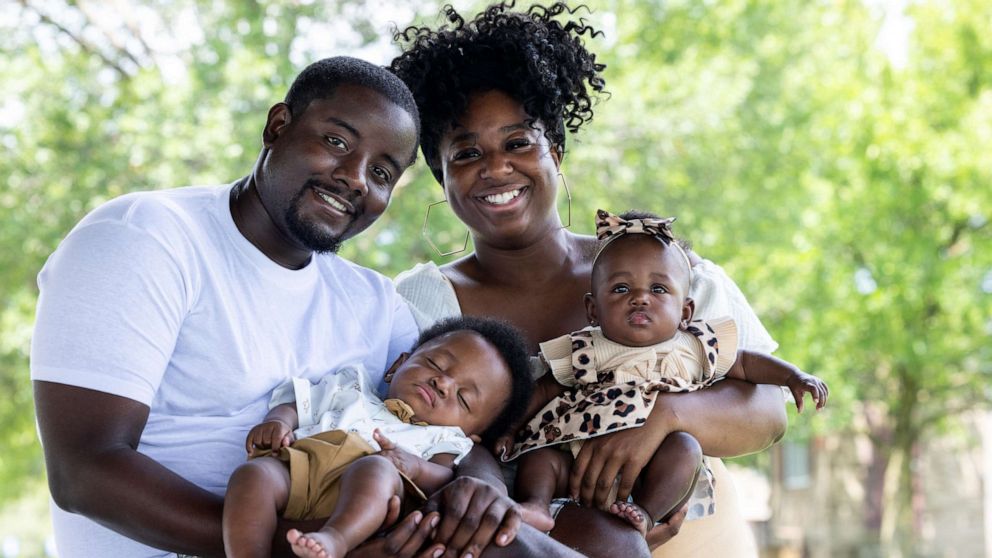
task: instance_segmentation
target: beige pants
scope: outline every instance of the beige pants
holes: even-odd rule
[[[327,518],[335,508],[340,492],[340,480],[348,466],[361,457],[376,453],[374,449],[358,435],[341,431],[329,431],[295,441],[291,446],[283,448],[274,456],[288,464],[290,475],[290,494],[284,514],[285,518],[295,520]],[[427,499],[411,480],[401,473],[405,489],[403,501],[403,510],[412,510],[422,505]]]

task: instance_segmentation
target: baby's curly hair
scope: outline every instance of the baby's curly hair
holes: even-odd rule
[[[421,145],[427,163],[439,183],[443,180],[438,149],[441,136],[464,111],[472,94],[492,90],[502,91],[521,103],[527,115],[544,124],[546,138],[564,155],[565,130],[574,133],[593,117],[593,99],[604,90],[605,83],[601,75],[606,66],[596,62],[595,55],[584,47],[582,36],[594,37],[601,35],[581,18],[559,22],[555,18],[562,14],[574,15],[576,10],[559,1],[548,6],[534,5],[523,11],[513,11],[515,0],[494,3],[468,22],[449,4],[442,11],[448,23],[435,30],[425,27],[411,26],[394,34],[394,40],[404,45],[404,52],[392,61],[390,68],[412,91],[421,115]]]

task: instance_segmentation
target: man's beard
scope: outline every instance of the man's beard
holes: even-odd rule
[[[324,231],[313,222],[309,222],[301,218],[299,210],[304,196],[316,187],[323,186],[319,180],[309,179],[291,201],[285,212],[285,221],[290,232],[296,240],[312,251],[319,253],[336,253],[340,247],[343,241],[342,235],[333,235]]]

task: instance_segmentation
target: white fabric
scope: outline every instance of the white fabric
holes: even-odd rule
[[[444,318],[461,315],[461,310],[453,286],[437,265],[431,262],[417,264],[411,269],[400,273],[395,279],[397,292],[407,301],[421,331],[428,328],[434,323]]]
[[[742,516],[735,488],[720,459],[709,457],[708,462],[715,475],[716,514],[684,523],[680,535],[656,550],[653,556],[723,556],[729,558],[753,558],[758,555],[751,530]],[[739,348],[768,353],[773,352],[778,346],[765,329],[737,285],[729,278],[721,267],[706,259],[692,267],[693,276],[689,295],[695,303],[694,319],[711,320],[726,316],[733,318],[737,325]],[[454,287],[434,263],[427,262],[402,273],[396,277],[397,291],[408,301],[420,327],[427,327],[434,321],[461,313]],[[692,548],[689,553],[669,552],[674,548]]]
[[[778,348],[778,344],[769,334],[753,310],[738,286],[725,272],[720,266],[708,260],[704,259],[692,268],[693,278],[689,294],[695,304],[694,320],[712,320],[726,316],[731,317],[737,325],[739,348],[764,353],[772,353]]]
[[[40,292],[31,357],[31,379],[74,385],[129,398],[151,407],[138,450],[206,490],[222,496],[231,471],[245,459],[244,441],[247,431],[265,416],[271,390],[290,377],[316,380],[347,364],[360,364],[375,373],[374,382],[379,382],[387,365],[415,342],[417,331],[412,315],[387,278],[332,255],[315,255],[305,268],[291,271],[274,263],[239,234],[229,209],[229,185],[130,194],[105,203],[82,220],[64,240],[38,276]],[[156,556],[164,554],[132,542],[80,516],[52,508],[59,556]]]
[[[272,394],[270,408],[295,401],[300,425],[294,433],[298,439],[333,430],[341,430],[359,435],[377,451],[381,449],[372,434],[376,429],[401,448],[426,460],[438,454],[455,454],[455,465],[472,450],[474,443],[459,427],[429,425],[425,426],[405,423],[388,410],[377,394],[367,371],[361,366],[348,366],[324,377],[315,385],[306,379],[295,378],[280,385]]]

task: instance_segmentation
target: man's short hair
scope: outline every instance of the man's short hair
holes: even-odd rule
[[[313,100],[330,98],[339,84],[353,84],[376,91],[407,112],[413,119],[419,141],[421,123],[418,110],[412,94],[404,82],[385,68],[360,59],[344,56],[337,56],[320,60],[309,65],[298,75],[290,87],[284,100],[294,118],[303,113]],[[413,148],[415,155],[417,147]]]

